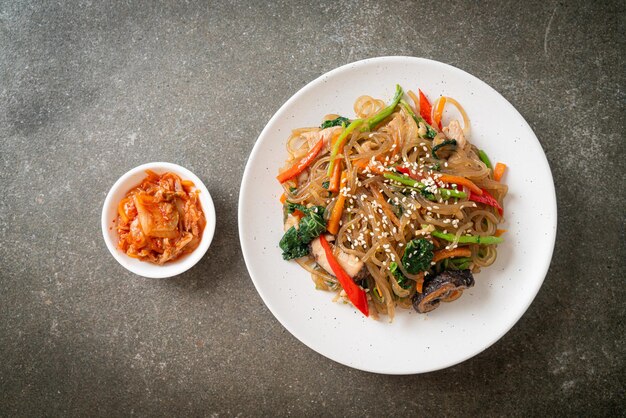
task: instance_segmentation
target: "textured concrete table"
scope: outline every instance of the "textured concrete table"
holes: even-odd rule
[[[365,415],[608,415],[624,413],[625,338],[624,117],[624,2],[492,2],[488,3],[326,2],[313,6],[283,2],[228,4],[128,4],[0,1],[0,382],[0,415]],[[424,375],[382,376],[353,370],[337,364],[308,349],[283,329],[264,305],[251,283],[238,247],[237,198],[245,161],[260,131],[276,109],[304,84],[330,69],[358,59],[383,55],[409,55],[436,59],[459,67],[486,81],[513,103],[536,131],[552,167],[558,196],[559,224],[555,255],[543,288],[525,316],[503,339],[477,357],[449,369]],[[157,160],[176,162],[199,174],[213,194],[219,220],[213,245],[199,265],[176,279],[158,281],[139,278],[125,271],[108,253],[101,238],[99,216],[106,191],[121,174],[140,163]]]

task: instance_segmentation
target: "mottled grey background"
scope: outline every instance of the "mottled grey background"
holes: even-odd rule
[[[165,415],[296,415],[431,416],[624,415],[625,338],[624,121],[625,2],[621,1],[449,2],[356,1],[312,3],[272,2],[206,3],[8,1],[0,1],[0,360],[0,415]],[[551,163],[558,197],[559,229],[553,261],[544,285],[528,312],[504,338],[480,355],[454,367],[422,376],[381,376],[350,369],[318,355],[291,336],[268,311],[252,285],[239,250],[237,216],[238,187],[247,156],[264,125],[285,100],[312,79],[340,65],[362,58],[385,55],[406,55],[430,58],[460,67],[487,82],[511,101],[533,127]],[[100,230],[100,211],[107,190],[122,173],[137,165],[158,159],[185,165],[203,179],[213,195],[219,220],[214,241],[206,257],[192,270],[175,279],[156,281],[133,276],[116,263],[104,246]]]

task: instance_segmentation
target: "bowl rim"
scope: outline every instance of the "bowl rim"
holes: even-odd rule
[[[108,249],[117,262],[130,272],[142,277],[159,279],[171,277],[181,274],[193,267],[204,255],[210,246],[214,235],[216,220],[214,204],[211,196],[203,181],[191,171],[177,164],[166,162],[151,162],[134,167],[118,178],[108,192],[102,207],[101,224],[103,238]],[[117,248],[117,242],[113,242],[110,231],[114,221],[111,217],[112,204],[117,206],[116,197],[123,188],[124,193],[140,181],[130,180],[140,173],[144,172],[149,169],[161,174],[170,171],[179,175],[186,180],[191,180],[200,192],[199,197],[207,223],[203,232],[200,244],[193,252],[177,260],[161,265],[141,261],[128,256]]]

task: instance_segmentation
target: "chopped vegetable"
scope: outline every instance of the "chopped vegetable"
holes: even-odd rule
[[[331,234],[336,235],[339,230],[339,224],[342,216],[343,210],[345,204],[346,196],[341,192],[337,197],[337,199],[333,208],[326,228]],[[341,176],[341,188],[345,187],[347,180],[347,173],[344,171]]]
[[[499,237],[503,235],[503,234],[507,232],[507,230],[505,229],[497,229],[494,235],[497,237]]]
[[[341,161],[337,161],[333,170],[333,171],[329,184],[328,190],[334,193],[338,193],[340,189],[340,185],[342,173],[342,163]]]
[[[494,178],[496,181],[500,181],[503,176],[505,171],[507,167],[504,163],[498,162],[495,167],[494,170]]]
[[[396,279],[397,282],[399,286],[405,289],[409,289],[410,288],[412,283],[411,282],[402,272],[398,267],[398,265],[395,261],[390,263],[390,271]]]
[[[445,249],[434,252],[433,262],[437,262],[444,259],[448,258],[459,257],[467,257],[471,256],[471,250],[468,248],[457,248],[453,249]]]
[[[117,217],[118,248],[130,257],[161,265],[194,251],[200,243],[206,222],[199,200],[199,194],[191,181],[181,179],[178,175],[171,172],[159,174],[146,169],[146,177],[127,192],[118,204]]]
[[[370,188],[375,199],[380,206],[383,211],[392,223],[399,227],[401,224],[399,220],[396,216],[394,212],[379,190],[374,187]]]
[[[386,178],[418,190],[429,200],[436,201],[436,196],[430,192],[426,190],[426,185],[406,175],[395,174],[390,172],[382,174]],[[468,197],[466,193],[462,191],[451,189],[440,188],[438,189],[443,199],[456,198],[463,198]],[[400,171],[398,166],[396,170]]]
[[[322,187],[326,189],[329,189],[330,183],[329,181],[325,181],[322,183]]]
[[[417,293],[423,293],[423,288],[424,278],[425,276],[424,272],[419,272],[418,275],[416,283],[416,289]]]
[[[283,250],[282,256],[284,260],[289,260],[297,258],[303,257],[309,254],[309,249],[307,244],[303,243],[300,239],[298,235],[298,230],[293,226],[286,231],[279,243],[279,247]]]
[[[436,152],[440,149],[445,146],[452,145],[456,146],[458,142],[454,139],[450,139],[452,140],[445,140],[432,148],[431,153],[432,157],[436,159],[441,159],[437,156]]]
[[[460,257],[458,258],[454,258],[451,262],[452,266],[459,270],[463,270],[469,268],[469,267],[472,262],[472,258],[470,257]]]
[[[473,192],[470,192],[469,200],[476,202],[485,204],[496,208],[501,216],[503,215],[503,209],[496,199],[484,189],[482,189],[483,195],[478,195]]]
[[[405,269],[408,273],[415,274],[430,269],[431,262],[433,258],[433,243],[423,238],[410,240],[406,245],[403,257],[402,258],[402,263]]]
[[[323,138],[310,149],[306,156],[301,159],[290,168],[280,173],[277,177],[280,183],[283,183],[298,175],[308,167],[313,161],[319,153],[323,147],[324,143]]]
[[[454,189],[450,189],[440,188],[438,190],[440,193],[443,199],[456,198],[464,198],[468,196],[465,192]]]
[[[427,131],[425,137],[429,139],[435,138],[436,132],[429,123],[420,116],[417,116],[407,102],[401,99],[400,103],[403,108],[410,114],[418,126],[419,128],[419,123],[423,123],[426,127]]]
[[[415,187],[421,189],[425,187],[425,185],[413,179],[406,175],[401,175],[388,172],[383,174],[383,177],[411,187]]]
[[[331,249],[329,244],[324,235],[320,235],[320,241],[326,255],[329,264],[334,274],[345,291],[348,298],[357,309],[362,312],[365,316],[369,316],[369,308],[365,291],[357,285],[350,276],[349,277],[336,259]]]
[[[392,114],[402,97],[403,93],[402,87],[400,85],[396,85],[396,91],[391,103],[380,111],[374,115],[370,117],[365,120],[365,124],[361,127],[361,131],[369,131],[385,119]]]
[[[326,120],[321,124],[320,128],[325,129],[330,127],[341,126],[347,126],[350,122],[348,118],[342,117],[340,116],[332,120]]]
[[[286,193],[283,193],[280,198],[280,203],[284,205],[287,199],[287,197]]]
[[[459,243],[468,244],[474,244],[489,245],[502,243],[504,240],[500,237],[493,236],[467,235],[461,235],[458,241]],[[431,233],[432,236],[448,241],[453,242],[456,238],[454,234],[446,233],[436,230]]]
[[[280,241],[279,245],[283,252],[283,258],[286,260],[302,257],[309,254],[308,243],[326,230],[326,225],[323,216],[325,208],[319,206],[315,206],[308,208],[302,205],[290,202],[286,202],[286,207],[287,213],[292,213],[297,210],[301,211],[305,215],[300,221],[297,229],[293,226],[289,228]]]
[[[445,174],[442,174],[438,179],[445,183],[461,185],[469,188],[473,192],[478,195],[482,195],[483,191],[474,183],[470,180],[464,177]]]
[[[442,125],[441,123],[443,112],[445,105],[446,101],[446,97],[442,95],[437,102],[437,104],[433,117],[433,124],[434,124],[438,127],[441,132],[442,129]]]
[[[395,166],[394,169],[399,172],[403,174],[407,175],[413,179],[417,180],[421,180],[424,176],[416,174],[411,170],[408,168],[399,166]]]
[[[491,163],[487,155],[484,150],[479,150],[478,156],[479,154],[479,159],[485,164],[487,168],[491,169],[492,167]]]
[[[353,131],[364,123],[364,119],[356,119],[349,124],[339,136],[333,145],[331,152],[329,164],[328,169],[328,176],[331,176],[333,172],[336,157],[345,144],[348,137]]]
[[[432,111],[432,106],[422,91],[418,88],[419,96],[420,114],[423,119],[430,125],[432,125],[432,121],[431,117]]]

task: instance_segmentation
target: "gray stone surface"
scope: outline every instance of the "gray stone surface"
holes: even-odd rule
[[[401,2],[255,2],[236,4],[193,2],[21,2],[0,0],[0,334],[0,415],[38,416],[45,415],[297,415],[436,415],[624,415],[625,357],[624,134],[624,1],[572,2]],[[276,109],[302,86],[324,72],[351,61],[381,55],[409,55],[430,58],[455,65],[483,79],[513,103],[537,133],[553,169],[559,208],[559,226],[555,254],[545,284],[527,313],[509,333],[487,351],[455,367],[425,375],[383,376],[352,370],[318,355],[291,336],[267,310],[250,281],[239,248],[237,226],[238,185],[247,157],[260,131]],[[138,164],[157,160],[171,161],[188,167],[203,179],[213,194],[219,221],[212,247],[196,268],[177,278],[161,281],[143,279],[126,272],[108,253],[101,238],[99,218],[106,191],[121,174]]]

